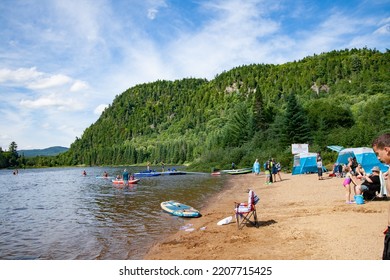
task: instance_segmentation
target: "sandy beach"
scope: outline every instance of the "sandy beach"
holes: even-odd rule
[[[144,260],[378,260],[382,259],[384,236],[383,232],[387,226],[389,205],[390,201],[378,200],[367,202],[363,205],[345,204],[345,192],[342,186],[343,178],[332,178],[325,174],[325,180],[318,180],[317,174],[296,175],[282,174],[282,180],[269,185],[264,185],[264,175],[247,174],[230,176],[224,189],[217,195],[210,200],[207,207],[200,209],[203,217],[192,219],[186,219],[185,224],[194,231],[180,230],[175,234],[154,245],[145,256]],[[260,201],[256,208],[260,224],[258,228],[249,225],[238,231],[236,222],[218,227],[217,222],[226,217],[233,215],[234,203],[247,201],[247,195],[246,190],[250,186],[260,197]]]

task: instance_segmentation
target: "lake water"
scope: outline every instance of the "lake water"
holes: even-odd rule
[[[121,188],[112,184],[111,180],[96,177],[107,171],[111,175],[121,174],[124,168],[95,168],[85,168],[87,176],[80,175],[84,169],[76,168],[56,168],[19,170],[19,175],[13,175],[11,170],[0,170],[0,259],[44,259],[65,260],[82,259],[86,260],[103,259],[121,260],[126,259],[141,259],[154,242],[169,234],[178,231],[180,227],[191,222],[191,220],[172,216],[160,209],[160,202],[168,200],[176,200],[200,209],[209,197],[222,189],[224,177],[214,177],[209,174],[190,173],[183,175],[142,178],[138,184],[131,187]],[[141,170],[131,167],[130,172],[136,172]]]

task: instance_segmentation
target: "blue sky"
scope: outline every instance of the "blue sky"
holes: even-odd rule
[[[237,66],[255,63],[281,64],[324,52],[349,48],[374,48],[383,52],[390,47],[390,0],[346,0],[326,1],[289,0],[68,0],[0,0],[0,146],[6,151],[13,140],[18,144],[18,149],[44,148],[57,145],[69,147],[76,137],[80,137],[85,129],[97,120],[103,109],[113,101],[114,97],[134,85],[163,79],[172,80],[192,77],[212,79],[217,74]]]

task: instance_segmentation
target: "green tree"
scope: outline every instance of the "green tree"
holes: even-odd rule
[[[19,157],[17,150],[17,145],[14,141],[10,143],[9,148],[10,157],[9,160],[9,165],[10,167],[14,167],[18,165],[18,161]]]
[[[255,90],[253,106],[253,131],[255,132],[264,131],[268,126],[267,122],[266,121],[266,114],[264,106],[263,96],[260,88],[257,84],[257,86]]]
[[[295,94],[291,93],[287,98],[287,105],[285,114],[284,119],[282,131],[282,143],[286,146],[290,145],[294,143],[310,143],[311,139],[310,131],[307,117],[305,112],[302,107],[298,102]]]

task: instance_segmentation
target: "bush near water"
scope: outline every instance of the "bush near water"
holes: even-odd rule
[[[39,157],[26,163],[19,160],[19,164],[56,166],[65,165],[129,165],[146,163],[159,164],[162,160],[166,164],[189,164],[190,169],[208,171],[212,168],[229,169],[232,161],[239,167],[251,167],[256,157],[262,162],[272,156],[286,168],[292,168],[291,143],[309,143],[310,152],[321,151],[325,164],[331,165],[338,155],[334,152],[327,150],[326,145],[340,145],[346,147],[370,146],[374,137],[389,130],[390,114],[390,51],[383,52],[364,48],[329,52],[306,57],[301,60],[278,65],[266,64],[243,65],[221,73],[211,80],[192,78],[173,81],[163,80],[137,85],[116,96],[97,121],[85,130],[81,137],[76,139],[68,151],[55,157]]]

